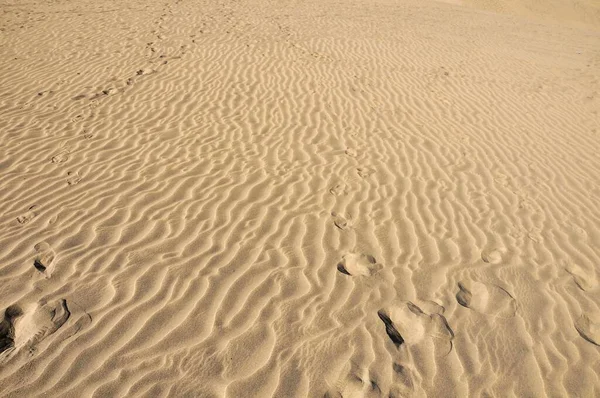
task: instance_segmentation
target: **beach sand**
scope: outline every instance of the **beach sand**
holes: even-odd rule
[[[599,397],[600,389],[600,5],[595,0],[472,0],[439,2],[422,0],[222,1],[0,0],[0,397]]]

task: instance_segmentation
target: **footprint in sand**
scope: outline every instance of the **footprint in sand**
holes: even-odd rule
[[[54,251],[47,242],[40,242],[33,247],[36,253],[34,261],[34,266],[38,271],[42,273],[48,278],[49,278],[54,270],[54,268],[56,261],[56,255]]]
[[[337,266],[338,271],[347,275],[354,276],[371,276],[382,268],[382,265],[377,263],[376,259],[370,255],[359,253],[348,253],[342,257],[342,259]]]
[[[437,352],[441,355],[447,355],[452,349],[452,341],[455,335],[443,315],[436,313],[428,314],[412,302],[407,302],[402,305],[397,306],[388,310],[384,309],[378,311],[379,318],[382,320],[386,328],[387,335],[398,349],[404,344],[408,346],[416,346],[428,342],[434,343]]]
[[[15,347],[15,330],[14,326],[15,320],[23,314],[20,308],[16,306],[10,306],[5,310],[4,319],[0,323],[0,354]]]
[[[52,163],[63,163],[67,161],[69,157],[67,151],[63,152],[62,152],[52,157],[51,160]]]
[[[337,380],[332,388],[325,392],[324,398],[330,398],[359,397],[363,398],[388,396],[385,392],[385,387],[379,384],[377,374],[367,367],[361,365],[351,360],[341,371]]]
[[[413,372],[411,369],[398,363],[393,363],[393,374],[394,384],[390,392],[390,397],[397,397],[412,396],[414,389],[414,383],[412,374]]]
[[[367,167],[362,167],[364,168],[357,168],[357,172],[360,177],[363,178],[367,178],[374,174],[376,172],[372,169]]]
[[[587,341],[595,345],[600,346],[600,322],[595,322],[599,319],[594,320],[590,319],[589,315],[583,314],[575,321],[575,327],[579,334]]]
[[[516,314],[517,303],[513,296],[504,289],[496,285],[473,281],[464,281],[458,283],[459,291],[456,295],[457,302],[461,305],[465,307],[488,316],[503,318],[511,318]]]
[[[503,258],[506,253],[506,249],[504,248],[493,248],[491,249],[487,249],[483,251],[482,252],[481,257],[484,262],[492,264],[498,264],[502,262]]]
[[[102,90],[102,94],[105,96],[108,96],[116,94],[119,90],[117,88],[112,87]],[[99,93],[98,96],[100,95]]]
[[[351,225],[351,224],[348,218],[347,218],[342,215],[335,212],[332,212],[331,214],[333,218],[334,225],[341,230],[344,230],[352,226]]]
[[[347,150],[346,148],[345,154],[351,157],[356,157],[358,155],[356,150],[352,148],[348,148]]]
[[[572,263],[568,263],[565,267],[565,269],[572,277],[575,283],[581,290],[586,291],[592,290],[598,286],[598,282],[593,271],[591,272],[586,272],[583,268],[578,265]]]
[[[68,177],[67,180],[68,185],[75,185],[80,182],[81,178],[77,172],[70,172],[70,170],[67,174]]]
[[[330,193],[335,196],[347,195],[347,193],[346,186],[342,184],[337,184],[329,190]]]
[[[44,339],[54,333],[67,322],[71,314],[67,305],[66,300],[62,299],[50,304],[42,305],[35,303],[27,305],[11,305],[5,311],[3,320],[0,323],[0,358],[5,359],[15,353],[21,348],[27,346],[31,352]]]
[[[26,212],[22,215],[17,217],[17,221],[21,224],[25,224],[32,220],[38,214],[33,210],[38,206],[34,205],[29,208],[27,212]]]
[[[136,73],[137,76],[145,76],[150,75],[156,72],[154,69],[149,68],[145,68],[143,69],[139,69]]]

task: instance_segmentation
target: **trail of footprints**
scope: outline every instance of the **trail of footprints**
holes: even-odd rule
[[[42,300],[35,302],[12,304],[5,309],[0,324],[0,363],[7,361],[17,355],[25,347],[31,355],[40,343],[63,327],[72,316],[66,299],[63,298],[48,304]],[[185,54],[186,46],[181,46],[179,54],[168,58],[164,53],[154,58],[153,53],[158,52],[155,42],[151,42],[146,45],[150,53],[150,63],[159,63],[158,67],[146,67],[138,69],[129,77],[125,81],[121,87],[110,86],[90,96],[84,94],[74,95],[73,100],[89,99],[96,107],[99,101],[124,91],[138,81],[156,73],[172,59],[178,59]],[[47,242],[39,242],[33,246],[34,255],[31,264],[32,268],[49,280],[55,271],[58,255]],[[38,215],[39,209],[38,205],[33,205],[16,218],[16,222],[23,225],[33,222]],[[71,156],[71,149],[63,148],[49,158],[49,163],[58,165],[67,164]],[[69,186],[77,185],[82,179],[78,171],[66,171],[66,181]],[[81,321],[91,322],[91,316],[85,312],[86,317],[81,317],[73,326],[72,335],[80,331],[83,326]],[[153,32],[159,41],[165,38],[164,33],[159,30]],[[84,129],[83,139],[89,140],[94,137],[94,133],[89,133]],[[84,119],[84,115],[78,115],[73,121],[78,122]],[[160,19],[154,22],[161,28],[160,22],[167,13],[163,13]],[[47,92],[41,91],[37,96],[43,96]],[[168,3],[164,9],[170,8]]]
[[[419,350],[422,345],[432,345],[436,356],[449,355],[453,348],[454,333],[443,313],[445,309],[435,302],[427,302],[425,306],[406,301],[390,307],[381,309],[376,313],[383,324],[383,329],[395,348],[399,353],[405,346],[409,350]],[[492,319],[509,319],[516,315],[518,305],[515,297],[508,291],[499,285],[472,280],[462,280],[457,283],[456,301],[460,306]],[[337,265],[337,271],[349,277],[371,277],[384,268],[377,261],[374,256],[366,253],[349,252],[343,255]],[[348,377],[341,390],[329,391],[324,396],[330,397],[356,393],[363,394],[367,391],[377,396],[384,394],[374,380],[350,372]],[[390,396],[409,394],[414,390],[414,370],[397,360],[393,364],[395,386],[389,391]],[[600,318],[592,320],[588,314],[582,314],[575,322],[575,328],[582,338],[595,345],[600,346]],[[495,265],[503,262],[507,249],[503,247],[493,247],[482,250],[481,259],[484,263]],[[588,283],[579,270],[572,267],[567,269],[580,289],[585,291],[596,287],[597,283]],[[350,219],[342,214],[331,212],[334,226],[343,231],[351,227]],[[335,197],[348,196],[348,187],[341,182],[331,187],[328,192]],[[359,177],[366,179],[373,175],[376,171],[369,167],[357,167],[356,171]],[[354,148],[347,148],[344,154],[355,159],[359,154]]]
[[[441,355],[448,355],[452,349],[454,334],[443,313],[444,308],[430,301],[425,309],[411,302],[403,302],[389,308],[380,309],[377,314],[383,325],[386,334],[393,344],[396,350],[400,351],[406,347],[419,350],[422,345],[433,345],[437,354]],[[366,253],[350,252],[343,255],[337,265],[337,270],[344,275],[361,278],[373,276],[383,269],[383,265],[379,263],[373,255]],[[342,391],[328,391],[325,396],[342,396],[363,393],[366,389],[378,397],[384,393],[373,379],[356,376],[356,372],[349,372],[353,374],[343,384]],[[413,391],[414,384],[411,368],[395,360],[393,368],[396,387],[401,391],[390,391],[390,396],[401,395],[405,392]],[[332,211],[331,215],[334,226],[343,231],[351,226],[349,217]],[[338,184],[330,188],[329,193],[336,197],[348,195],[348,190],[345,184]],[[375,174],[375,170],[369,167],[357,167],[356,172],[360,178],[367,179]],[[358,152],[352,148],[347,148],[344,153],[351,158],[358,158]],[[477,294],[473,302],[479,298]]]
[[[34,352],[37,345],[49,336],[53,334],[65,324],[71,315],[66,299],[61,299],[53,303],[35,302],[12,304],[5,309],[2,321],[0,323],[0,363],[9,359],[18,354],[21,348],[27,347],[30,353]],[[40,242],[34,246],[35,255],[32,262],[33,268],[47,278],[51,277],[55,267],[57,256],[55,252],[47,242]]]

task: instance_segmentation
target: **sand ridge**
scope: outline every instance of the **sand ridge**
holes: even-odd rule
[[[25,3],[1,0],[0,38],[0,395],[10,397],[59,396],[345,397],[462,396],[596,396],[600,393],[598,265],[600,261],[600,141],[600,31],[591,2],[573,1],[541,13],[532,2],[345,1],[223,2],[153,0],[141,3],[87,0]],[[561,9],[571,9],[562,21]]]

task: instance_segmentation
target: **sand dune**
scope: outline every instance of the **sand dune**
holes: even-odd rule
[[[600,155],[600,23],[598,7],[594,1],[318,1],[88,1],[23,2],[0,0],[0,396],[351,397],[591,397],[600,396]]]

